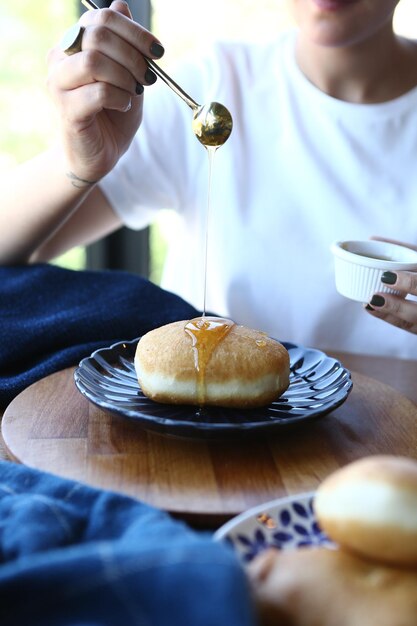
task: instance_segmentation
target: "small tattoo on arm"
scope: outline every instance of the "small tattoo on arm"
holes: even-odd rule
[[[99,181],[90,181],[79,177],[74,173],[70,171],[66,173],[66,177],[70,180],[72,185],[77,188],[82,188],[91,186],[97,183]]]

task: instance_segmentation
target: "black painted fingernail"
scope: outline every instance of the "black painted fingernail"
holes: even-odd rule
[[[387,271],[382,274],[381,278],[381,282],[387,284],[392,285],[396,283],[397,279],[397,274],[393,272],[389,271]]]
[[[367,310],[373,311],[374,310],[373,307],[371,307],[368,303],[365,308]]]
[[[373,295],[371,300],[370,303],[370,304],[374,306],[381,307],[385,305],[385,300],[382,296],[378,295]]]
[[[137,81],[135,90],[137,95],[141,95],[144,91],[144,88],[142,84],[138,82]]]
[[[153,84],[156,82],[157,78],[156,74],[150,69],[148,68],[146,71],[145,75],[145,79],[148,84]]]
[[[159,59],[163,56],[165,51],[163,46],[159,43],[155,41],[154,41],[150,47],[150,51],[152,55]]]

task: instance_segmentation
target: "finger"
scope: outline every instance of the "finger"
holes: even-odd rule
[[[127,70],[131,75],[135,82],[140,82],[147,85],[152,84],[156,81],[156,75],[150,71],[142,53],[130,44],[108,29],[102,26],[93,25],[85,30],[82,43],[82,53],[78,56],[82,56],[88,70],[93,69],[96,64],[100,63],[103,70],[105,67],[106,59],[110,59],[120,67],[119,71]],[[118,70],[114,65],[113,70],[113,74]],[[101,58],[97,58],[97,53],[101,53]],[[86,56],[86,52],[91,54]]]
[[[112,110],[122,112],[126,112],[130,110],[132,106],[132,96],[126,91],[102,82],[97,82],[85,85],[74,91],[67,91],[64,96],[63,103],[65,118],[70,124],[84,123],[89,118],[93,118],[95,115],[103,110]]]
[[[82,51],[69,57],[57,46],[49,51],[47,60],[50,71],[49,80],[51,84],[55,81],[57,86],[64,89],[70,89],[95,80],[102,80],[134,92],[137,82],[147,85],[153,84],[158,77],[149,69],[142,54],[115,34],[108,30],[99,26],[93,26],[85,29],[82,42]]]
[[[113,0],[109,8],[123,14],[133,20],[133,16],[130,10],[130,8],[128,4],[125,0]]]
[[[408,243],[393,239],[379,236],[373,236],[369,238],[372,240],[379,241],[383,242],[390,243],[412,249],[417,251],[417,246],[412,245]]]
[[[388,313],[375,309],[370,308],[367,304],[365,308],[370,315],[394,326],[401,329],[408,331],[412,333],[417,334],[417,323],[413,323],[402,319]]]
[[[58,64],[52,66],[48,76],[48,86],[50,91],[71,90],[76,89],[84,85],[96,82],[105,82],[126,91],[132,95],[136,93],[137,78],[131,74],[131,72],[103,54],[95,50],[89,50],[64,59]]]
[[[124,39],[110,29],[100,24],[93,24],[85,28],[82,40],[82,51],[69,59],[66,55],[61,56],[62,62],[66,61],[66,68],[78,68],[78,84],[83,84],[97,80],[102,80],[134,92],[137,83],[144,85],[152,85],[157,79],[156,74],[149,68],[142,53]],[[67,80],[65,88],[70,88],[68,84],[73,74],[69,71],[64,71],[61,70]],[[82,58],[84,65],[83,72],[79,71]],[[107,59],[113,62],[106,68]],[[130,80],[127,71],[131,76]],[[74,64],[70,66],[70,61]],[[108,68],[108,77],[106,74]]]
[[[95,10],[84,13],[80,19],[80,24],[87,28],[90,26],[100,26],[111,31],[127,42],[144,55],[154,58],[159,58],[163,55],[164,50],[158,39],[149,31],[126,15],[109,7],[108,9]],[[118,0],[118,6],[121,0]]]
[[[388,285],[394,289],[399,291],[405,294],[417,295],[417,272],[401,271],[397,272],[387,271],[382,274],[381,281],[383,284]]]
[[[366,308],[369,312],[377,314],[377,317],[406,330],[410,330],[415,326],[417,330],[417,302],[409,300],[390,294],[375,293],[372,297],[369,304]]]

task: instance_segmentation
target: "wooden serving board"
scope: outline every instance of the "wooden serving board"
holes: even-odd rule
[[[355,459],[371,454],[382,453],[397,454],[417,458],[417,406],[403,395],[383,383],[353,372],[353,389],[344,404],[328,415],[261,439],[206,441],[175,438],[145,431],[132,421],[111,415],[92,404],[79,393],[73,381],[73,367],[47,377],[32,385],[15,398],[5,411],[2,423],[2,433],[5,445],[12,458],[33,467],[95,486],[114,490],[133,496],[182,518],[195,525],[215,527],[244,510],[258,504],[287,495],[314,490],[329,473]]]

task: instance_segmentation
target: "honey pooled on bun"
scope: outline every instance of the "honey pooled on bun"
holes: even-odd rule
[[[288,352],[283,345],[260,331],[237,325],[233,321],[218,317],[203,316],[190,320],[177,321],[152,330],[142,337],[137,346],[134,363],[139,383],[144,394],[154,401],[173,404],[211,405],[234,408],[252,408],[266,406],[280,396],[289,386],[290,361]]]

